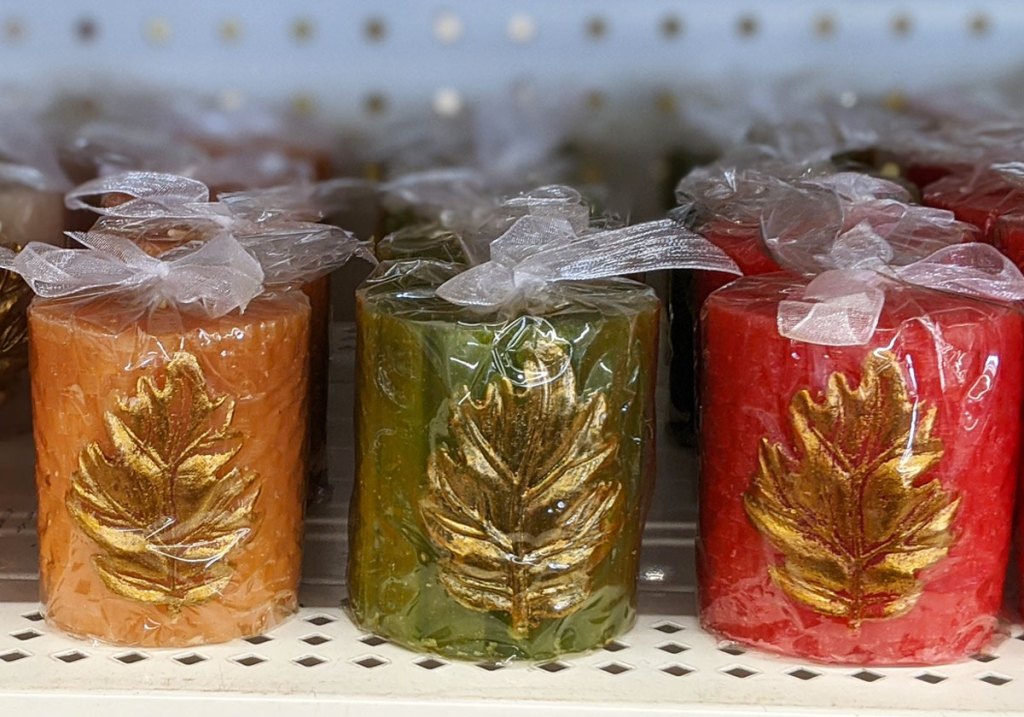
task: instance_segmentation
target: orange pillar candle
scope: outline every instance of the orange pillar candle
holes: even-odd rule
[[[260,265],[232,236],[224,235],[167,260],[151,258],[125,238],[107,234],[90,234],[79,238],[89,249],[60,249],[32,243],[19,254],[0,250],[0,267],[18,272],[40,296],[29,309],[30,361],[35,424],[41,587],[47,620],[72,634],[112,643],[150,647],[195,645],[260,634],[297,607],[307,443],[309,300],[298,290],[267,291]]]
[[[297,608],[305,469],[309,304],[301,294],[288,293],[254,300],[242,315],[236,312],[214,319],[179,315],[175,309],[160,310],[143,323],[125,323],[125,308],[116,301],[74,302],[39,299],[29,311],[37,457],[42,594],[47,620],[69,633],[112,643],[151,647],[192,645],[260,634]]]

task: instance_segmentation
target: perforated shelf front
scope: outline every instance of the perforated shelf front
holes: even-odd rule
[[[309,517],[302,611],[294,619],[262,636],[220,645],[180,650],[138,650],[100,645],[68,638],[46,627],[34,598],[36,561],[30,445],[27,438],[0,445],[5,470],[0,487],[0,703],[4,714],[59,714],[62,709],[84,714],[100,709],[109,717],[181,715],[186,709],[193,716],[235,714],[300,717],[321,714],[380,715],[526,714],[591,715],[598,712],[617,715],[862,714],[1024,714],[1024,629],[1015,625],[992,653],[950,666],[894,669],[825,666],[785,660],[717,641],[698,628],[693,606],[693,457],[663,437],[658,493],[646,535],[642,565],[641,617],[633,630],[597,652],[534,665],[460,663],[408,651],[355,628],[342,610],[346,499],[351,483],[351,377],[353,346],[351,326],[339,326],[335,333],[333,414],[335,500]]]

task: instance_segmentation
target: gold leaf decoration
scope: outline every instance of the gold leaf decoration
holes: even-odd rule
[[[259,493],[257,473],[229,466],[241,448],[242,436],[230,430],[235,402],[228,397],[212,398],[196,356],[180,351],[167,363],[161,388],[151,375],[139,379],[135,396],[119,399],[116,411],[106,413],[105,420],[112,451],[108,456],[96,442],[83,449],[67,498],[68,508],[77,525],[103,549],[92,561],[103,583],[114,593],[133,600],[178,608],[205,602],[221,593],[233,575],[229,555],[250,537],[255,520],[254,505]]]
[[[912,403],[900,364],[892,352],[872,352],[864,364],[859,386],[854,390],[841,372],[830,375],[823,402],[817,403],[806,389],[794,395],[789,411],[795,452],[762,438],[758,470],[743,499],[750,521],[784,557],[781,564],[770,567],[771,578],[789,597],[823,614],[843,619],[855,629],[865,620],[895,617],[911,611],[923,591],[917,573],[943,560],[953,540],[951,526],[960,502],[936,480],[925,475],[942,459],[943,445],[932,435],[937,413],[936,407]]]
[[[543,619],[563,617],[577,611],[592,591],[591,570],[606,557],[621,526],[622,485],[612,480],[603,481],[596,478],[617,451],[619,438],[606,430],[608,411],[606,395],[596,391],[583,400],[577,396],[575,375],[561,346],[543,337],[523,362],[519,387],[505,376],[489,383],[481,400],[451,400],[448,443],[435,448],[428,465],[429,491],[420,507],[429,540],[440,554],[440,581],[453,599],[470,610],[508,612],[513,629],[523,635]]]
[[[33,293],[29,286],[15,273],[0,268],[0,390],[9,385],[13,378],[27,366],[28,359],[27,352],[27,310]]]

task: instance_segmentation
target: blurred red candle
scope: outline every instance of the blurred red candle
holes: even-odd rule
[[[1020,446],[1024,324],[1015,309],[901,284],[885,284],[886,300],[877,329],[867,345],[834,347],[799,342],[781,337],[776,326],[779,301],[799,296],[807,280],[778,274],[739,280],[708,298],[704,310],[699,573],[701,625],[722,637],[776,652],[820,661],[871,664],[932,664],[960,659],[982,650],[992,637],[1001,603]]]
[[[1009,181],[991,170],[980,173],[968,169],[951,174],[929,186],[924,193],[922,201],[925,205],[952,211],[957,219],[973,225],[981,231],[981,240],[990,243],[995,243],[995,224],[1001,216],[1014,211],[1024,209],[1024,192]]]

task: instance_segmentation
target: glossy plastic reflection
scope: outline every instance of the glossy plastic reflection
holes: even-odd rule
[[[798,292],[804,281],[778,274],[740,280],[710,297],[704,307],[704,373],[702,405],[699,584],[702,625],[718,635],[780,653],[829,662],[872,664],[932,664],[962,659],[985,648],[996,628],[1008,555],[1020,440],[1024,327],[1016,309],[902,285],[888,285],[879,327],[868,345],[836,348],[790,341],[779,336],[775,322],[779,301]]]
[[[635,617],[637,564],[643,520],[653,480],[653,396],[659,306],[650,289],[625,279],[554,286],[550,309],[539,315],[505,319],[481,315],[435,298],[432,291],[459,268],[449,263],[422,261],[383,264],[358,292],[357,482],[350,523],[349,589],[353,616],[360,626],[410,648],[466,659],[540,658],[597,648],[629,628]]]
[[[30,310],[30,351],[36,438],[42,597],[48,622],[70,633],[112,643],[151,647],[197,645],[263,633],[297,608],[307,433],[310,302],[299,292],[263,296],[251,302],[242,316],[237,311],[217,319],[197,318],[160,308],[141,321],[125,321],[130,311],[112,298],[83,301],[37,300]]]

